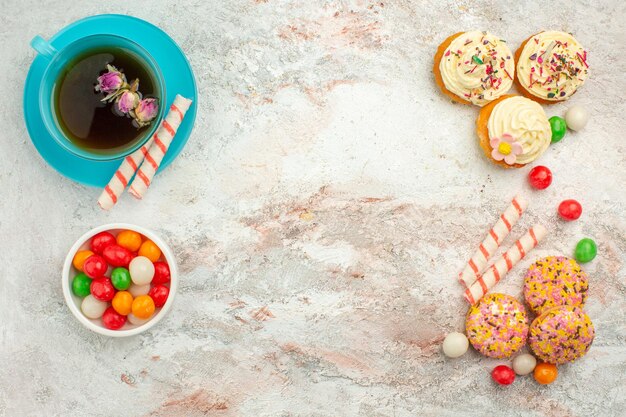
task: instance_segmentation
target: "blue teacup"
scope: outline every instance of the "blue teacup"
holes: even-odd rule
[[[38,53],[42,57],[48,61],[41,82],[39,92],[39,105],[42,118],[46,129],[58,144],[71,153],[86,159],[100,161],[117,159],[125,156],[140,148],[156,131],[164,115],[165,84],[160,70],[157,64],[147,51],[138,44],[129,39],[114,35],[100,34],[85,37],[75,41],[58,50],[50,43],[39,36],[34,37],[30,44]],[[54,95],[59,77],[63,69],[76,57],[84,52],[97,48],[107,48],[122,48],[131,52],[152,73],[156,86],[156,95],[160,98],[158,114],[149,127],[144,128],[142,133],[129,143],[113,149],[86,150],[76,145],[64,132],[59,123],[54,104]]]

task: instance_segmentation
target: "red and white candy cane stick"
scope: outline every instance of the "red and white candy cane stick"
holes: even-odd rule
[[[472,305],[476,303],[529,252],[544,238],[547,233],[546,228],[540,224],[534,226],[489,267],[485,273],[480,277],[465,291],[464,296],[467,301]]]
[[[144,160],[144,158],[153,142],[155,136],[153,136],[139,149],[126,157],[109,182],[105,187],[98,200],[98,203],[102,209],[109,210],[114,206],[130,180]]]
[[[522,196],[518,195],[513,198],[510,205],[504,212],[489,232],[462,272],[459,275],[459,282],[466,288],[472,285],[480,276],[491,257],[519,219],[522,214],[529,204]]]
[[[154,141],[145,158],[144,163],[140,166],[134,179],[128,191],[135,197],[141,199],[147,190],[181,123],[185,114],[193,101],[178,95],[177,95],[167,115],[154,136]]]

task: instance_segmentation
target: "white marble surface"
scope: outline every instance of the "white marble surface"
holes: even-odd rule
[[[277,0],[100,2],[4,0],[0,17],[1,75],[0,186],[0,416],[456,416],[460,415],[557,416],[619,416],[626,409],[626,259],[624,102],[626,58],[625,5],[620,1],[541,2],[479,1],[283,1]],[[34,55],[27,43],[36,34],[49,36],[78,18],[105,12],[129,13],[148,20],[166,30],[188,54],[198,81],[200,98],[196,128],[184,152],[156,181],[143,203],[126,196],[110,214],[95,205],[99,190],[79,185],[59,176],[38,156],[25,131],[21,104],[25,75]],[[442,356],[439,345],[447,331],[462,331],[466,308],[454,276],[515,191],[527,193],[531,206],[516,228],[517,235],[537,221],[549,227],[549,237],[496,288],[519,297],[524,269],[539,255],[571,254],[577,240],[588,235],[599,243],[599,256],[584,268],[591,275],[587,311],[597,327],[596,341],[586,358],[560,369],[559,381],[545,388],[524,377],[505,389],[493,386],[488,373],[498,362],[472,352],[454,361]],[[571,101],[589,108],[593,116],[587,128],[550,148],[541,159],[555,174],[554,184],[544,192],[532,192],[526,183],[527,169],[505,171],[489,163],[481,154],[473,130],[476,108],[451,104],[436,90],[430,70],[436,45],[449,34],[471,28],[487,29],[507,39],[514,49],[528,35],[545,28],[571,30],[590,51],[591,78]],[[181,288],[170,315],[150,332],[123,341],[101,337],[81,327],[64,305],[60,283],[61,264],[74,239],[91,227],[113,221],[133,222],[155,229],[174,246],[182,269]],[[555,217],[556,206],[564,198],[578,198],[585,208],[581,220],[566,225]],[[563,115],[566,104],[546,108],[548,115]]]

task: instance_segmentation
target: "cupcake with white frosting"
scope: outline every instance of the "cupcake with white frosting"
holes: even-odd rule
[[[505,168],[520,168],[534,161],[542,155],[551,143],[551,130],[549,121],[541,105],[534,101],[524,97],[507,95],[492,102],[482,108],[477,119],[477,129],[480,145],[487,157],[493,162]]]
[[[557,31],[543,31],[532,36],[522,43],[515,54],[516,66],[516,83],[525,96],[545,104],[549,104],[569,99],[585,82],[588,76],[588,53],[571,34]]]
[[[475,30],[457,33],[449,37],[440,45],[434,58],[433,72],[437,84],[444,93],[456,102],[483,106],[507,93],[513,84],[515,73],[514,58],[505,41],[489,32]]]

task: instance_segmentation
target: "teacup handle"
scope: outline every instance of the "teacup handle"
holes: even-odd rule
[[[49,59],[53,57],[57,53],[57,49],[53,47],[50,43],[41,37],[42,36],[37,35],[32,39],[30,43],[31,47],[35,49],[40,55]]]

